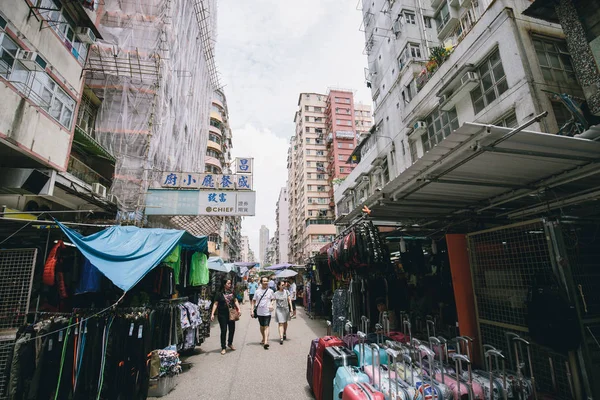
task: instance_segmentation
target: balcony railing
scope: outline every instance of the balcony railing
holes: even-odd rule
[[[90,167],[78,159],[71,156],[68,163],[67,172],[88,184],[99,183],[103,185],[108,188],[112,187],[111,186],[111,181],[105,178]]]

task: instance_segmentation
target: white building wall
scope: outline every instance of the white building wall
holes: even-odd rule
[[[369,56],[369,67],[376,68],[377,74],[371,74],[372,93],[375,103],[376,138],[370,138],[375,143],[351,174],[334,192],[338,216],[353,208],[362,207],[360,188],[364,183],[366,174],[369,183],[373,182],[373,161],[377,158],[388,160],[390,181],[416,161],[411,157],[410,142],[416,143],[417,159],[425,153],[419,134],[412,131],[413,124],[417,121],[422,121],[439,106],[441,91],[456,77],[459,70],[470,67],[475,70],[494,50],[498,49],[508,85],[507,90],[476,115],[469,91],[456,104],[459,126],[466,122],[497,123],[499,119],[511,113],[516,115],[517,123],[521,124],[544,111],[549,111],[549,117],[532,125],[528,129],[551,133],[559,131],[552,109],[552,104],[544,90],[570,93],[576,95],[583,92],[577,87],[563,85],[557,87],[556,82],[545,82],[533,45],[532,35],[540,35],[553,39],[559,39],[564,36],[558,26],[524,17],[520,13],[530,3],[524,0],[498,0],[485,9],[486,4],[480,2],[481,17],[447,59],[410,101],[405,101],[401,93],[422,69],[424,64],[415,62],[403,68],[399,77],[391,73],[399,68],[397,60],[404,45],[394,45],[394,36],[389,40],[381,37]],[[377,19],[379,26],[389,24],[381,14]],[[377,0],[374,9],[382,9],[384,0]],[[371,183],[367,195],[373,194],[377,187]],[[433,10],[423,10],[423,15],[433,15]],[[401,7],[402,1],[395,1],[394,8]],[[430,47],[438,42],[433,41],[425,41]],[[424,47],[424,43],[420,48],[425,59]],[[460,9],[459,14],[467,11]],[[412,38],[412,31],[407,34]]]

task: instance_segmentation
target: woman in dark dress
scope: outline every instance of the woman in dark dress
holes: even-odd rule
[[[235,331],[235,321],[229,319],[229,309],[236,309],[241,316],[241,310],[238,302],[233,293],[233,288],[231,279],[225,279],[222,283],[219,291],[218,291],[213,299],[213,303],[211,315],[211,321],[213,321],[215,317],[215,312],[217,312],[217,316],[221,332],[220,338],[221,340],[222,355],[226,354],[226,342],[227,330],[230,330],[227,339],[227,346],[231,350],[235,350],[233,343],[233,339]]]

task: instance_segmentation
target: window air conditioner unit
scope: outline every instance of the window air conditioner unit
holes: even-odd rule
[[[118,203],[118,199],[116,195],[110,194],[109,194],[107,198],[107,201],[111,203],[117,204]]]
[[[100,197],[105,198],[107,195],[107,188],[101,184],[99,183],[93,183],[92,186],[92,192]]]
[[[401,20],[398,20],[394,22],[393,27],[393,31],[396,36],[396,37],[400,35],[402,31],[402,23],[399,21]]]
[[[450,97],[446,94],[439,96],[439,105],[441,105],[445,103],[449,98]]]
[[[416,121],[413,125],[413,135],[419,135],[427,129],[427,126],[426,122],[422,121]]]
[[[461,87],[468,86],[473,86],[467,90],[471,90],[477,84],[479,80],[476,72],[470,72],[466,72],[461,78]]]
[[[96,42],[96,37],[92,30],[89,28],[83,27],[80,27],[76,28],[76,35],[79,40],[84,43],[88,44],[92,44]]]
[[[463,8],[467,8],[471,6],[472,0],[459,0],[459,6]]]
[[[38,67],[45,69],[47,65],[46,61],[36,52],[31,51],[19,50],[16,57],[27,69],[34,70]]]

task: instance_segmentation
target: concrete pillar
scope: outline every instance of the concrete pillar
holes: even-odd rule
[[[581,22],[573,0],[560,0],[555,7],[556,13],[566,37],[567,46],[572,57],[575,71],[584,92],[590,111],[595,115],[600,116],[600,73],[586,36],[584,28]]]
[[[475,341],[473,349],[474,353],[472,356],[473,362],[479,364],[483,361],[481,351],[482,345],[477,322],[477,315],[475,305],[474,289],[473,288],[466,235],[462,234],[447,234],[446,239],[456,306],[459,326],[460,335],[473,337]]]

